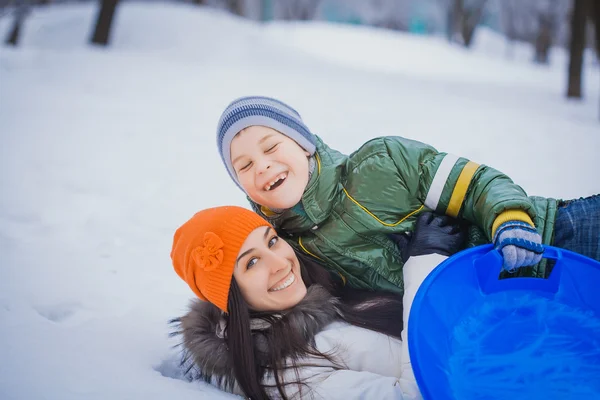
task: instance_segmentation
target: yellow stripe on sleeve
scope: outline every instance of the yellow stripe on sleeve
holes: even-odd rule
[[[476,162],[469,161],[463,168],[459,176],[451,196],[446,212],[446,214],[453,217],[457,217],[460,210],[470,183],[475,173],[479,166]]]

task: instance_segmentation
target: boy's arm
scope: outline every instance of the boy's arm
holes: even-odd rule
[[[451,154],[440,153],[432,147],[422,143],[398,137],[387,137],[385,141],[388,153],[394,162],[402,179],[414,190],[413,194],[428,208],[438,213],[467,220],[483,229],[490,242],[494,237],[494,233],[502,223],[515,220],[523,221],[532,226],[536,215],[534,207],[524,190],[513,182],[509,177],[494,169]],[[418,171],[418,177],[413,175]]]
[[[505,270],[512,271],[522,266],[533,265],[540,261],[544,249],[541,243],[541,237],[535,228],[533,221],[536,216],[534,206],[522,188],[514,183],[509,177],[490,167],[478,164],[467,159],[444,153],[440,153],[430,146],[422,143],[401,138],[386,138],[385,141],[389,154],[392,158],[405,185],[413,189],[413,194],[428,208],[450,216],[465,219],[481,227],[503,257]]]

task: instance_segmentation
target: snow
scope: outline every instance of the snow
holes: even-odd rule
[[[537,67],[523,57],[506,60],[504,43],[485,30],[472,52],[450,45],[438,38],[410,36],[376,29],[317,23],[274,23],[262,25],[191,5],[127,2],[118,7],[112,47],[103,49],[86,45],[96,12],[94,4],[69,4],[35,8],[26,21],[22,45],[16,49],[0,47],[0,194],[0,399],[188,399],[229,397],[204,384],[177,379],[175,341],[168,338],[168,320],[184,313],[192,293],[172,270],[169,255],[173,231],[198,209],[225,204],[248,206],[243,195],[229,179],[215,148],[215,128],[220,112],[231,99],[250,93],[276,96],[297,108],[310,128],[333,147],[349,153],[366,140],[379,135],[403,135],[502,170],[532,194],[565,198],[584,196],[600,192],[598,151],[600,144],[598,109],[600,73],[592,61],[586,62],[584,101],[565,101],[566,55],[555,49],[551,66]],[[6,16],[0,20],[2,38],[12,22]]]

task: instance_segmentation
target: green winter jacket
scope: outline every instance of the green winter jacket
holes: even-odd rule
[[[529,214],[546,244],[551,244],[557,200],[530,197],[506,176],[498,171],[449,154],[439,152],[429,145],[400,137],[382,137],[371,140],[349,156],[329,148],[317,137],[316,167],[299,204],[292,208],[276,214],[253,203],[254,209],[268,220],[287,241],[297,249],[321,260],[326,266],[340,274],[350,285],[360,288],[388,290],[403,293],[403,259],[399,249],[390,238],[388,234],[412,231],[418,214],[431,209],[469,222],[469,247],[490,242],[492,225],[497,215],[506,210],[519,209]],[[532,268],[521,269],[520,275],[545,276],[545,265],[540,264]]]

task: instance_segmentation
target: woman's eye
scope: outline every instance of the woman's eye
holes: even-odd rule
[[[258,259],[253,257],[253,258],[250,259],[247,264],[247,269],[249,269],[251,268],[257,263]]]
[[[270,248],[276,244],[278,242],[279,238],[278,236],[275,236],[271,238],[268,243],[268,247]]]
[[[277,143],[266,150],[265,153],[269,153],[274,151],[277,147],[279,143]]]

